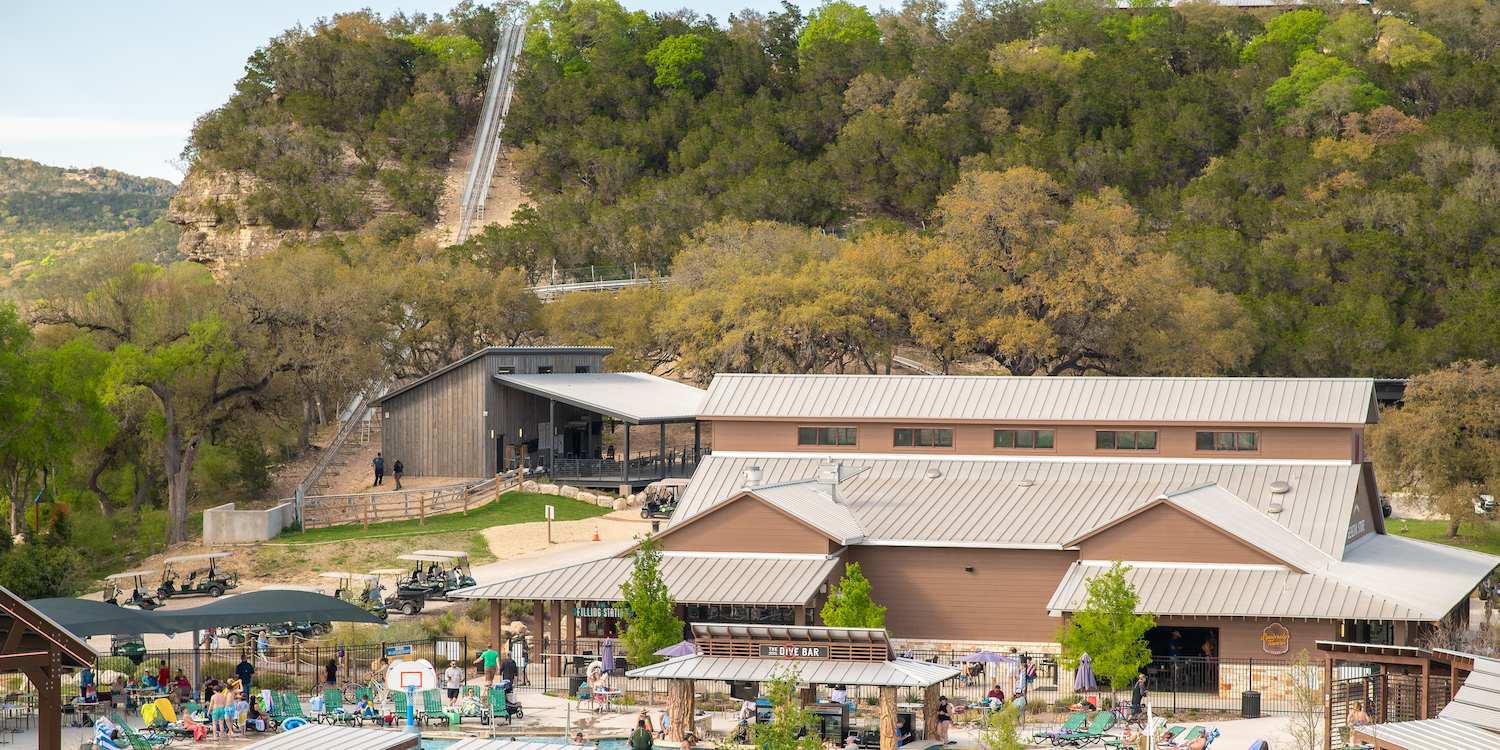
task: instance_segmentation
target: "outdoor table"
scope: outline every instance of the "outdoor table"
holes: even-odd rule
[[[146,687],[140,687],[136,688],[127,688],[126,691],[130,705],[139,706],[155,700],[155,698],[163,694],[158,688]]]
[[[594,691],[593,693],[596,711],[601,707],[607,711],[612,711],[614,706],[614,702],[621,693],[621,689],[611,688],[603,688]]]
[[[93,712],[100,708],[101,702],[80,702],[64,703],[64,710],[67,711],[70,707],[74,716],[72,726],[77,727],[91,727],[94,723]]]

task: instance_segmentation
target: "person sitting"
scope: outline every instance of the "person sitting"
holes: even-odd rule
[[[1006,699],[1005,693],[999,684],[995,684],[986,694],[985,699],[986,706],[992,710],[998,710],[1003,707]]]
[[[258,732],[263,732],[267,731],[267,723],[265,715],[260,711],[259,704],[259,697],[251,695],[244,724],[246,730],[252,730]]]

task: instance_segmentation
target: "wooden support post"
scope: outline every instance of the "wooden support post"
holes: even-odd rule
[[[561,654],[561,601],[554,600],[549,603],[549,614],[548,631],[550,639],[550,647],[554,654]],[[561,656],[554,656],[549,659],[551,671],[551,676],[559,676],[563,674]]]
[[[625,422],[624,427],[622,461],[622,483],[629,485],[630,475],[630,456],[631,446],[630,442],[631,426],[629,422]]]
[[[794,624],[798,626],[804,626],[808,625],[805,606],[795,606],[793,614],[794,620]]]
[[[1333,657],[1332,653],[1325,654],[1324,678],[1324,728],[1325,750],[1331,750],[1332,746],[1333,704]]]
[[[493,598],[490,602],[490,648],[499,651],[503,651],[504,633],[504,600]]]
[[[1429,705],[1431,701],[1429,697],[1430,681],[1430,668],[1431,660],[1428,658],[1424,658],[1422,664],[1421,683],[1418,692],[1418,697],[1419,701],[1417,717],[1420,721],[1429,718]]]
[[[694,681],[690,680],[673,679],[668,682],[667,703],[667,713],[669,721],[668,738],[675,742],[682,742],[685,735],[690,732],[696,734],[693,722],[695,710]]]
[[[799,693],[802,706],[809,706],[816,703],[816,685],[809,684],[800,688]]]
[[[895,687],[883,686],[879,688],[878,708],[879,712],[879,736],[880,750],[896,750],[898,738],[897,719],[897,695]]]
[[[374,499],[373,495],[367,495],[363,527],[367,530],[374,511]]]
[[[925,687],[924,692],[922,712],[923,732],[923,738],[930,741],[936,739],[938,723],[938,703],[941,696],[941,684],[935,684]]]
[[[425,493],[420,495],[419,496],[419,525],[425,525],[426,503],[427,498]]]

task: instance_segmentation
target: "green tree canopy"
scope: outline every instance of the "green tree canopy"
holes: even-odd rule
[[[879,42],[880,30],[874,18],[865,7],[842,0],[831,0],[809,14],[807,22],[798,38],[798,49],[805,51],[824,42],[847,44],[859,42]]]
[[[799,676],[795,670],[785,670],[777,673],[761,684],[761,693],[771,705],[772,712],[770,722],[754,722],[750,728],[750,745],[769,750],[819,750],[822,746],[819,735],[814,727],[814,716],[804,705],[798,690]]]
[[[696,91],[706,80],[704,65],[704,40],[700,35],[690,33],[666,37],[646,54],[646,61],[655,69],[655,84],[663,88]]]
[[[880,628],[885,626],[886,607],[876,604],[871,595],[871,584],[863,574],[859,562],[846,563],[843,575],[831,591],[820,613],[823,624],[832,627]]]
[[[631,574],[621,585],[622,604],[625,608],[623,619],[625,629],[621,636],[621,641],[634,666],[650,665],[663,660],[655,651],[682,641],[684,624],[675,614],[675,605],[661,576],[661,552],[658,544],[649,537],[639,544],[634,553]]]
[[[1091,657],[1094,670],[1117,688],[1126,687],[1151,660],[1152,656],[1144,636],[1155,624],[1155,617],[1148,613],[1137,613],[1138,596],[1124,574],[1130,569],[1117,560],[1108,569],[1097,574],[1087,582],[1086,600],[1082,608],[1070,615],[1058,636],[1062,647],[1062,663],[1071,668],[1076,666],[1081,656],[1086,653]]]

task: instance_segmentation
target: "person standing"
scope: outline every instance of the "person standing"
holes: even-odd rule
[[[488,648],[479,655],[474,662],[475,668],[482,668],[485,678],[485,688],[493,688],[496,669],[499,662],[499,653],[493,648]]]
[[[251,682],[255,668],[248,658],[248,654],[244,654],[235,669],[235,673],[239,679],[247,700],[251,687]]]
[[[1144,710],[1144,701],[1148,694],[1146,683],[1146,675],[1143,671],[1138,676],[1132,687],[1131,697],[1133,716],[1142,714]]]
[[[527,666],[526,641],[524,635],[517,635],[510,640],[509,651],[512,660],[516,662],[518,669],[519,685],[529,686],[529,679],[527,673]]]
[[[447,694],[447,698],[450,706],[458,706],[464,681],[464,671],[458,664],[456,660],[450,661],[444,673],[444,684]]]
[[[393,474],[396,490],[402,489],[402,485],[401,481],[404,473],[404,467],[402,461],[398,459],[393,463]]]
[[[515,684],[519,671],[518,666],[514,660],[507,654],[499,664],[499,673],[501,680],[507,684],[507,689],[511,689]]]
[[[92,669],[86,664],[79,674],[80,696],[87,696],[91,687],[93,687],[95,679],[95,675]]]
[[[328,685],[337,685],[338,662],[337,659],[330,659],[325,666],[325,680]]]
[[[945,696],[940,696],[937,708],[937,734],[940,741],[946,744],[956,744],[956,740],[949,740],[949,733],[952,723],[952,708],[948,698]]]
[[[377,451],[377,454],[371,462],[374,476],[373,486],[378,486],[382,484],[385,468],[385,463],[381,453]]]

